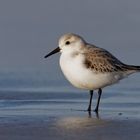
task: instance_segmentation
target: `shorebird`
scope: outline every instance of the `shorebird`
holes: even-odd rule
[[[113,85],[122,79],[136,72],[140,72],[140,66],[128,65],[123,63],[114,56],[111,53],[104,49],[91,44],[86,42],[81,36],[71,33],[70,33],[63,35],[59,40],[58,47],[51,52],[46,55],[45,58],[46,58],[58,52],[61,52],[60,60],[59,61],[61,69],[63,73],[69,82],[74,86],[78,88],[83,89],[89,90],[90,96],[89,104],[88,107],[87,111],[91,111],[92,98],[94,90],[98,90],[98,97],[97,104],[94,111],[98,113],[99,106],[102,93],[102,89],[107,86]]]

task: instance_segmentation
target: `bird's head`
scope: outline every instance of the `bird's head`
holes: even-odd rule
[[[59,47],[58,47],[44,57],[46,58],[58,52],[65,53],[77,52],[81,50],[85,44],[85,42],[83,38],[78,35],[71,33],[67,34],[66,34],[60,37],[58,44]]]

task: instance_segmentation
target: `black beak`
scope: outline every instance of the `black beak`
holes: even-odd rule
[[[44,57],[45,58],[46,58],[56,53],[60,52],[60,48],[58,47]]]

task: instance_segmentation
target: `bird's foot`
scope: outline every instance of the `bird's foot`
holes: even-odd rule
[[[98,108],[95,108],[94,112],[97,113],[98,113]]]

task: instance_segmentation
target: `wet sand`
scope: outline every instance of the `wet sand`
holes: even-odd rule
[[[104,107],[102,105],[101,109],[98,115],[93,112],[90,115],[85,111],[81,109],[86,106],[87,103],[84,101],[71,102],[66,100],[65,102],[59,101],[45,101],[41,103],[37,102],[33,104],[30,104],[29,101],[23,105],[16,105],[12,103],[13,105],[1,107],[0,112],[1,116],[0,117],[0,140],[113,140],[127,140],[131,139],[140,140],[140,110],[134,107],[129,109],[127,108],[119,108],[121,109]],[[17,102],[16,100],[12,102]],[[22,101],[17,101],[20,102]]]
[[[86,139],[91,140],[95,139],[96,140],[103,140],[101,139],[108,140],[127,140],[132,139],[139,140],[140,138],[140,121],[138,120],[132,120],[126,119],[122,120],[102,119],[100,119],[93,117],[90,118],[85,115],[86,116],[66,116],[61,117],[51,116],[47,115],[49,116],[39,117],[22,117],[24,116],[6,118],[2,118],[1,121],[3,120],[0,125],[0,139],[3,140],[34,140],[63,140],[63,139],[67,140],[71,140],[71,139],[75,140],[79,139],[80,140],[84,140]],[[8,122],[6,122],[6,119],[8,119]]]

